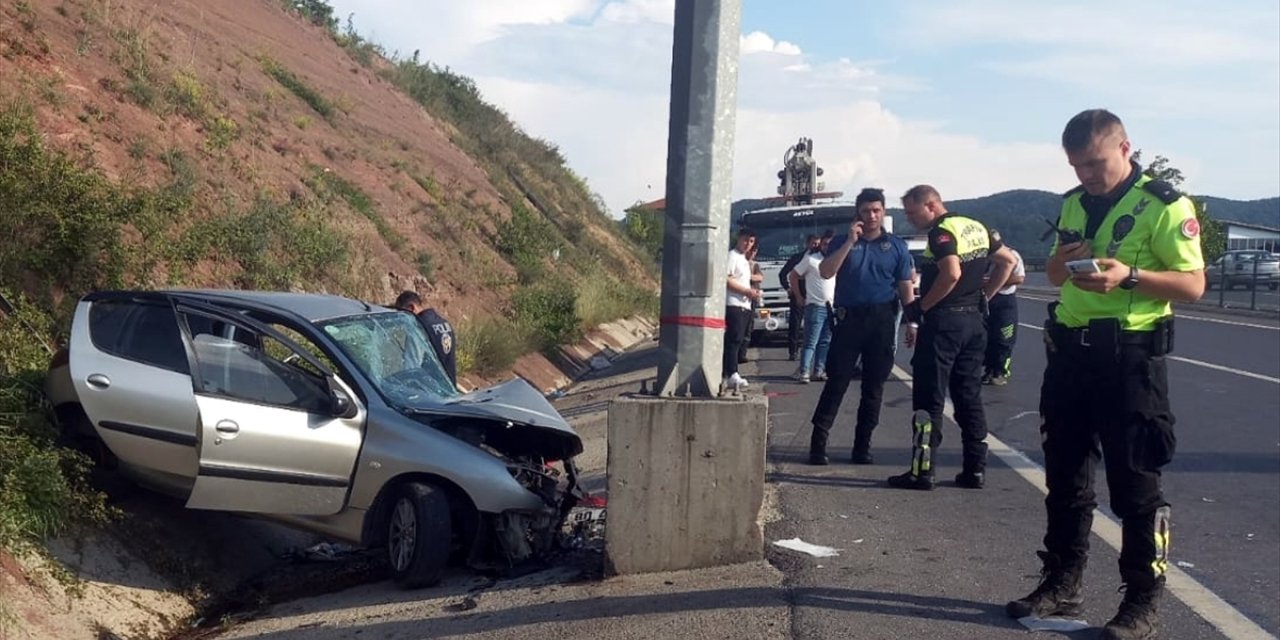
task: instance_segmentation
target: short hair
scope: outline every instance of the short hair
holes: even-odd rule
[[[741,238],[745,237],[756,238],[757,236],[756,232],[752,229],[748,227],[743,227],[738,230],[737,234],[737,238]]]
[[[884,190],[879,188],[863,188],[855,198],[855,207],[859,208],[864,204],[870,202],[880,202],[883,206],[885,202]]]
[[[1082,151],[1090,147],[1096,137],[1112,134],[1117,128],[1124,135],[1124,126],[1119,117],[1105,109],[1089,109],[1079,113],[1068,121],[1062,133],[1062,147],[1069,152],[1077,152]]]
[[[833,238],[835,234],[833,229],[827,228],[823,233],[821,237],[823,239],[829,239]]]
[[[395,302],[395,308],[400,309],[408,309],[410,306],[422,304],[422,299],[420,295],[413,291],[403,291],[397,298]]]
[[[1002,237],[1000,231],[993,227],[989,227],[989,234],[990,238],[997,241],[1001,241]]]
[[[817,234],[808,234],[805,240],[806,244],[820,239],[820,236]]]
[[[930,185],[924,184],[920,184],[910,188],[902,197],[903,202],[910,201],[916,203],[923,203],[927,202],[931,199],[936,199],[941,201],[941,197],[937,189]]]

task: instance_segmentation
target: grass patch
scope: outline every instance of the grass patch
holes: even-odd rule
[[[322,200],[331,201],[336,197],[344,201],[353,209],[371,222],[380,236],[396,252],[402,251],[406,244],[404,237],[392,228],[376,209],[373,200],[358,187],[330,170],[313,167],[313,173],[311,177],[304,180],[307,184]]]
[[[576,287],[575,313],[584,328],[593,328],[610,321],[640,315],[655,318],[659,315],[659,297],[657,291],[622,282],[604,273],[597,271],[584,276]]]
[[[208,116],[206,104],[207,92],[205,88],[198,78],[189,72],[181,71],[173,76],[165,92],[166,97],[175,107],[179,112],[197,121],[204,121]]]
[[[426,279],[431,280],[434,278],[435,270],[435,265],[433,256],[425,250],[417,254],[415,262],[420,274]]]
[[[117,514],[107,506],[105,496],[90,487],[87,477],[92,463],[84,455],[60,445],[41,388],[49,357],[40,344],[43,336],[32,336],[33,330],[47,335],[52,325],[52,319],[22,297],[14,301],[15,313],[9,314],[0,311],[0,548],[13,553],[36,551],[43,540],[66,533],[76,527],[101,525]]]
[[[510,368],[518,358],[529,350],[529,340],[525,331],[514,323],[502,317],[492,317],[459,324],[458,329],[457,363],[460,374],[473,373],[487,378]]]
[[[317,113],[326,119],[330,119],[333,115],[335,110],[331,103],[299,78],[291,71],[269,57],[263,56],[260,60],[264,72],[308,105]]]
[[[443,189],[433,176],[429,175],[424,176],[416,174],[411,174],[411,178],[426,192],[434,199],[438,202],[444,202],[444,193]]]

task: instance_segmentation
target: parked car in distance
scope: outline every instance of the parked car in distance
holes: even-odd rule
[[[467,394],[459,393],[444,372],[420,323],[410,314],[335,296],[293,293],[176,290],[97,292],[78,301],[67,347],[52,360],[45,388],[65,435],[101,453],[102,461],[141,485],[184,499],[187,507],[254,514],[369,548],[385,547],[393,579],[406,588],[436,583],[451,557],[463,557],[473,568],[508,568],[556,549],[567,514],[583,496],[572,459],[583,451],[580,438],[536,388],[519,378]]]
[[[1250,288],[1257,286],[1265,286],[1272,290],[1280,289],[1280,255],[1263,250],[1233,250],[1226,252],[1218,259],[1207,266],[1205,271],[1207,288],[1221,286],[1228,290],[1240,285]]]

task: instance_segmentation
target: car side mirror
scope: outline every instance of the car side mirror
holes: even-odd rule
[[[333,414],[337,417],[345,419],[350,419],[356,417],[359,413],[359,409],[358,405],[345,389],[333,382],[330,382],[330,395],[332,403],[331,407]]]

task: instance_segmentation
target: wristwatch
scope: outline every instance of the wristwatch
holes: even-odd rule
[[[1129,275],[1119,285],[1120,288],[1124,290],[1132,290],[1137,286],[1139,279],[1139,269],[1135,266],[1130,266]]]

